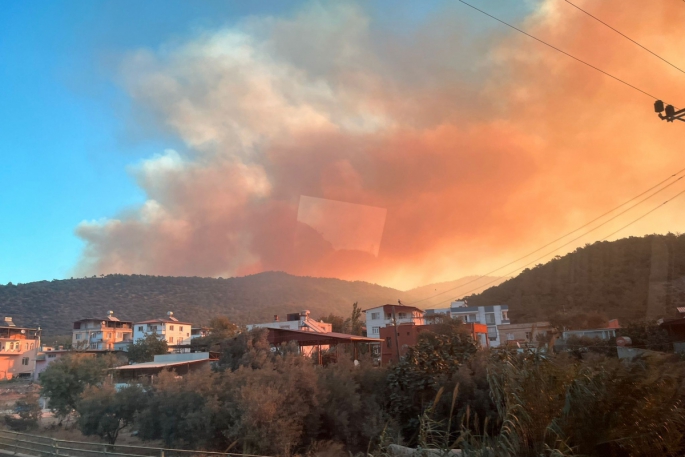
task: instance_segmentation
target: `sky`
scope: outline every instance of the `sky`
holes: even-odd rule
[[[368,2],[80,1],[60,2],[4,1],[0,22],[0,148],[4,166],[0,168],[0,284],[117,273],[227,277],[276,269],[302,275],[370,281],[402,289],[489,272],[568,232],[685,168],[680,146],[685,126],[658,121],[651,108],[654,99],[520,34],[458,2]],[[684,75],[560,0],[506,3],[474,0],[473,4],[646,91],[678,106]],[[683,69],[685,4],[663,1],[644,10],[637,1],[575,2]],[[685,197],[675,200],[620,232],[611,234],[685,188],[685,179],[577,241],[574,235],[496,274],[505,275],[547,253],[540,261],[599,239],[682,231]]]

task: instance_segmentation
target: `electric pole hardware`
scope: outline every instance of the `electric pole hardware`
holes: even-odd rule
[[[679,120],[685,122],[685,119],[682,118],[685,117],[685,109],[683,109],[676,111],[672,105],[668,105],[664,106],[664,102],[658,99],[654,104],[655,113],[659,113],[659,118],[668,122],[672,122],[675,120]],[[660,113],[665,112],[665,115]]]

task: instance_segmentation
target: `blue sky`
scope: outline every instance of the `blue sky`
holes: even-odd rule
[[[122,55],[138,48],[156,48],[164,43],[182,40],[199,30],[218,27],[240,20],[247,15],[284,15],[298,8],[298,3],[279,1],[237,2],[204,0],[200,1],[106,1],[74,0],[66,2],[6,1],[0,7],[0,115],[0,153],[3,165],[0,169],[0,284],[69,277],[83,247],[82,242],[73,233],[78,222],[113,216],[124,209],[141,204],[146,199],[126,170],[128,166],[167,148],[182,148],[178,139],[164,133],[135,128],[135,120],[129,115],[130,101],[117,83],[117,65]],[[434,10],[436,5],[409,2],[398,8],[393,1],[370,3],[371,14],[381,26],[408,27]],[[497,25],[464,7],[466,12],[482,23],[484,30]],[[493,10],[519,17],[525,10],[503,12],[501,7]]]

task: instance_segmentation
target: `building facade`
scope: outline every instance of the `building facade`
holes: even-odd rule
[[[419,334],[428,331],[435,331],[439,326],[434,324],[424,325],[401,324],[397,326],[389,325],[380,329],[380,337],[383,341],[380,345],[381,364],[384,365],[392,361],[396,362],[401,357],[405,355],[409,347],[413,346],[417,343]],[[488,347],[487,326],[475,323],[464,324],[464,330],[470,334],[471,338],[475,341],[482,347]]]
[[[40,328],[35,329],[24,327],[18,327],[13,321],[12,317],[6,317],[0,323],[0,380],[7,380],[15,378],[26,378],[31,379],[35,371],[37,353],[40,346]]]
[[[88,318],[79,320],[74,322],[72,332],[72,347],[77,350],[105,350],[110,351],[115,350],[115,345],[123,343],[130,344],[133,338],[132,321],[122,321],[114,316],[113,311],[109,311],[106,317],[102,318]]]
[[[427,309],[425,315],[427,322],[430,322],[438,316],[446,315],[452,318],[459,318],[465,323],[474,323],[486,325],[488,330],[489,347],[499,347],[502,343],[498,330],[498,326],[510,325],[510,321],[508,317],[508,305],[480,306],[468,306],[467,301],[453,301],[449,308]]]
[[[548,322],[536,322],[532,323],[508,324],[497,326],[501,345],[524,347],[538,347],[545,343],[550,342],[551,337],[556,331],[554,327]]]
[[[169,311],[167,317],[137,322],[133,324],[133,342],[137,342],[144,339],[150,334],[158,334],[169,346],[190,344],[192,324],[188,322],[182,322],[173,316],[173,312]]]
[[[298,313],[291,313],[286,315],[286,321],[281,321],[278,315],[274,315],[274,320],[270,322],[255,324],[250,324],[246,326],[248,331],[257,328],[267,328],[293,330],[307,331],[321,333],[327,333],[332,332],[332,324],[321,321],[317,321],[310,317],[310,310],[304,310]]]
[[[367,337],[380,338],[380,330],[386,326],[403,325],[422,325],[425,323],[424,318],[424,311],[418,308],[410,306],[387,304],[362,311],[366,314],[366,321]]]

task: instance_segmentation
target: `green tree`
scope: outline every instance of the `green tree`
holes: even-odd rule
[[[357,302],[354,302],[352,308],[351,317],[345,320],[344,328],[349,334],[362,336],[363,330],[364,324],[361,318],[362,311]]]
[[[345,329],[345,318],[342,316],[340,316],[332,313],[327,316],[322,317],[321,320],[324,322],[332,324],[332,332],[344,333]]]
[[[388,386],[390,398],[390,412],[400,423],[407,438],[414,436],[419,426],[419,417],[433,402],[440,388],[450,386],[450,391],[453,386],[453,379],[464,363],[476,353],[477,345],[467,333],[454,329],[460,329],[460,325],[450,321],[443,326],[441,333],[421,332],[416,345],[409,348],[406,354],[391,371],[388,377]]]
[[[130,361],[136,363],[150,362],[154,360],[154,356],[168,353],[168,344],[161,336],[155,333],[150,333],[145,338],[137,341],[130,345],[127,354]]]
[[[86,436],[95,435],[111,444],[115,443],[121,430],[133,423],[136,412],[144,408],[147,400],[144,390],[139,385],[133,385],[117,390],[110,384],[104,384],[100,386],[89,386],[81,395],[76,405],[76,410],[79,414],[78,425],[81,432]]]
[[[221,344],[228,339],[233,338],[241,332],[240,327],[231,321],[228,317],[223,316],[219,316],[211,319],[209,323],[209,333],[207,336],[198,338],[191,340],[191,346],[198,348],[206,348],[210,350],[217,351],[221,351]]]
[[[18,418],[7,415],[5,417],[5,422],[12,430],[21,431],[25,431],[37,428],[40,419],[42,415],[42,410],[39,403],[39,398],[37,394],[33,392],[29,392],[15,402],[14,410],[18,416]]]
[[[106,376],[106,369],[116,365],[120,362],[115,357],[110,355],[100,357],[90,354],[73,353],[62,357],[50,364],[42,374],[40,379],[42,396],[48,399],[47,407],[61,420],[68,415],[75,409],[79,396],[88,386],[100,383]]]

